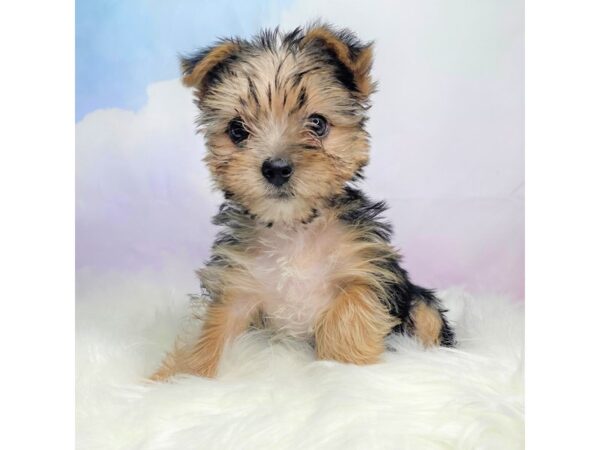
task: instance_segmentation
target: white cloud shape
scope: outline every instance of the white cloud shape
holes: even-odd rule
[[[148,102],[141,110],[134,112],[116,109],[98,110],[86,116],[76,127],[77,248],[78,266],[122,267],[159,264],[161,258],[189,258],[201,263],[211,242],[213,230],[209,220],[220,200],[220,195],[211,191],[208,173],[201,160],[204,152],[202,138],[195,134],[194,123],[196,112],[190,93],[176,80],[151,84],[148,89]]]

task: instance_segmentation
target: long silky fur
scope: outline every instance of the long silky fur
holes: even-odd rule
[[[376,86],[370,75],[373,58],[373,43],[362,43],[353,32],[318,23],[286,33],[277,30],[265,30],[252,40],[221,39],[215,45],[182,59],[183,82],[192,88],[199,111],[198,127],[205,137],[207,152],[205,159],[216,187],[224,192],[226,198],[213,222],[222,228],[212,248],[212,257],[198,273],[203,287],[212,304],[197,344],[186,351],[176,348],[152,379],[161,380],[181,371],[214,377],[226,344],[257,323],[313,343],[319,358],[366,364],[377,362],[384,350],[384,338],[394,331],[416,337],[423,345],[453,346],[455,336],[433,291],[414,285],[400,265],[400,256],[391,244],[392,227],[381,217],[386,208],[385,202],[373,202],[354,186],[362,180],[370,149],[366,127],[371,94]],[[261,171],[262,164],[275,158],[284,158],[294,174],[281,187],[268,184]],[[320,136],[310,129],[310,118],[316,114],[328,121],[326,132]],[[228,131],[232,122],[242,126],[246,137],[234,141]]]

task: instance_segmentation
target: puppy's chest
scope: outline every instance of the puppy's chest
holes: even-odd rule
[[[315,324],[320,315],[330,304],[338,289],[337,282],[339,274],[352,262],[348,257],[349,243],[342,224],[326,219],[318,219],[314,223],[293,229],[285,228],[266,229],[258,238],[256,255],[251,268],[254,278],[259,282],[261,308],[270,325],[275,329],[294,336],[305,338],[313,333]]]

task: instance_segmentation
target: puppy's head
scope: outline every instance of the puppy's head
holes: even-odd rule
[[[287,34],[277,31],[265,31],[252,40],[225,39],[193,56],[182,59],[183,83],[194,88],[197,105],[200,109],[199,127],[205,136],[208,152],[205,158],[217,186],[228,196],[240,203],[262,221],[292,223],[306,219],[330,198],[341,191],[347,182],[360,176],[361,168],[368,162],[368,135],[364,128],[369,97],[374,87],[370,77],[372,61],[372,45],[361,44],[349,30],[337,31],[328,26],[315,25],[303,30],[299,28]]]

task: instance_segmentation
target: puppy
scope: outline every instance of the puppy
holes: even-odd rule
[[[217,373],[220,357],[226,344],[252,326],[263,326],[313,343],[317,358],[363,365],[377,362],[385,348],[384,340],[392,331],[412,335],[425,345],[453,346],[455,336],[433,291],[414,285],[399,264],[399,256],[390,244],[391,226],[380,217],[387,207],[384,202],[373,202],[356,188],[369,157],[369,136],[365,128],[370,96],[376,87],[370,76],[374,46],[360,42],[352,32],[318,24],[285,33],[265,30],[252,40],[224,39],[196,54],[182,59],[183,84],[194,89],[195,100],[200,111],[199,127],[205,138],[207,153],[205,159],[215,184],[226,197],[213,221],[222,228],[213,245],[211,258],[197,274],[210,300],[200,335],[193,344],[177,345],[152,378],[160,381],[180,372],[212,378]]]

